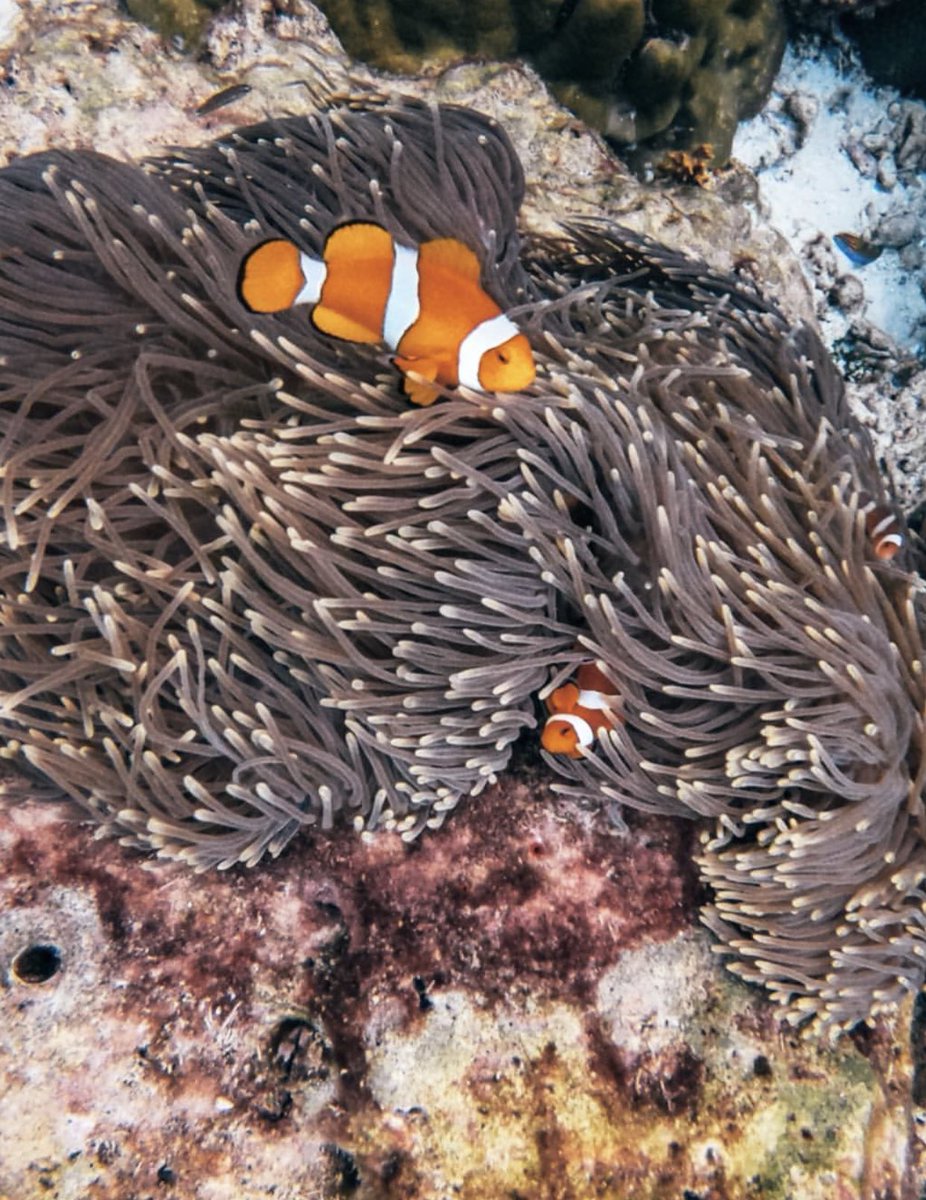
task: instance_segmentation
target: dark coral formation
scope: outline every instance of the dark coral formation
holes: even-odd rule
[[[922,38],[909,36],[912,29],[922,29],[923,9],[917,0],[892,0],[889,6],[881,8],[876,12],[854,10],[846,14],[841,23],[842,29],[857,44],[864,67],[875,81],[897,89],[907,95],[926,98],[926,64],[924,60]]]
[[[125,0],[125,7],[133,18],[149,25],[165,38],[181,39],[183,43],[191,47],[196,45],[208,21],[224,5],[224,0]]]
[[[737,122],[761,110],[781,62],[786,28],[778,0],[522,0],[486,4],[463,0],[440,0],[435,4],[397,0],[321,0],[321,5],[349,53],[388,70],[415,72],[423,59],[452,60],[462,55],[501,58],[525,55],[550,84],[556,95],[582,118],[628,149],[640,165],[658,159],[663,151],[712,144],[717,162],[727,160]]]
[[[536,695],[590,657],[601,658],[623,693],[625,722],[583,762],[550,761],[584,803],[699,817],[705,829],[700,865],[715,894],[705,916],[742,974],[762,981],[795,1012],[848,1023],[889,1003],[922,979],[924,690],[914,588],[901,565],[875,562],[864,531],[864,504],[884,499],[868,441],[848,415],[840,382],[818,342],[739,283],[601,222],[570,229],[561,244],[538,244],[522,266],[514,220],[523,182],[503,132],[473,112],[414,104],[265,123],[212,146],[133,168],[90,154],[54,153],[20,161],[0,174],[1,536],[0,555],[0,727],[8,756],[44,774],[94,813],[102,829],[203,867],[276,854],[300,827],[392,828],[411,839],[506,767],[513,741],[536,722]],[[450,393],[429,410],[410,410],[383,353],[316,335],[303,314],[256,318],[234,300],[234,274],[246,245],[272,230],[315,250],[335,223],[371,216],[407,242],[453,232],[481,252],[486,286],[530,332],[542,369],[530,393],[496,399]]]

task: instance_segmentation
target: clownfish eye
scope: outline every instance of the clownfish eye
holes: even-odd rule
[[[508,364],[510,361],[510,355],[505,352],[501,350],[497,350],[497,355],[498,361],[504,364]]]

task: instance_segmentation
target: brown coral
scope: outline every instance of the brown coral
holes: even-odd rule
[[[714,142],[719,163],[727,160],[738,120],[756,114],[766,99],[779,66],[785,42],[785,22],[779,0],[581,0],[493,0],[489,3],[466,0],[322,0],[321,6],[349,53],[387,70],[410,73],[420,70],[422,60],[444,62],[466,55],[497,59],[523,55],[534,65],[561,101],[628,151],[644,167],[668,149],[689,149],[705,141]]]

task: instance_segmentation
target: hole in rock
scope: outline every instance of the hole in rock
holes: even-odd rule
[[[12,962],[12,974],[17,981],[30,984],[44,983],[50,979],[59,971],[62,961],[61,951],[55,946],[47,943],[37,943],[27,947],[17,953]]]

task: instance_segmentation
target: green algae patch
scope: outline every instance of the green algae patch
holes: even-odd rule
[[[411,1023],[381,1015],[367,1033],[366,1059],[371,1106],[352,1114],[349,1144],[365,1179],[375,1178],[384,1159],[401,1164],[402,1178],[430,1194],[451,1194],[471,1200],[508,1195],[569,1195],[579,1200],[607,1195],[618,1200],[667,1200],[689,1190],[737,1200],[779,1200],[798,1193],[806,1200],[862,1196],[862,1180],[898,1181],[904,1165],[899,1130],[906,1119],[894,1102],[893,1124],[885,1124],[888,1085],[858,1046],[846,1038],[836,1048],[777,1025],[755,991],[719,975],[702,935],[683,934],[661,945],[645,946],[612,968],[626,983],[627,997],[620,997],[620,982],[603,980],[595,1004],[544,1001],[535,994],[494,1008],[459,990],[433,994],[433,1008]],[[655,990],[676,972],[668,1001]]]
[[[758,1107],[751,1117],[743,1118],[741,1138],[730,1154],[738,1173],[743,1174],[762,1196],[773,1200],[791,1195],[799,1183],[801,1196],[827,1195],[814,1188],[814,1181],[841,1162],[850,1178],[861,1170],[865,1131],[871,1112],[870,1092],[857,1085],[840,1094],[829,1095],[813,1084],[786,1084],[780,1089],[774,1102]],[[842,1078],[837,1072],[830,1081],[834,1084]]]
[[[167,39],[180,38],[187,47],[192,48],[198,43],[207,22],[222,6],[223,0],[125,0],[127,10],[133,18],[151,27]]]

